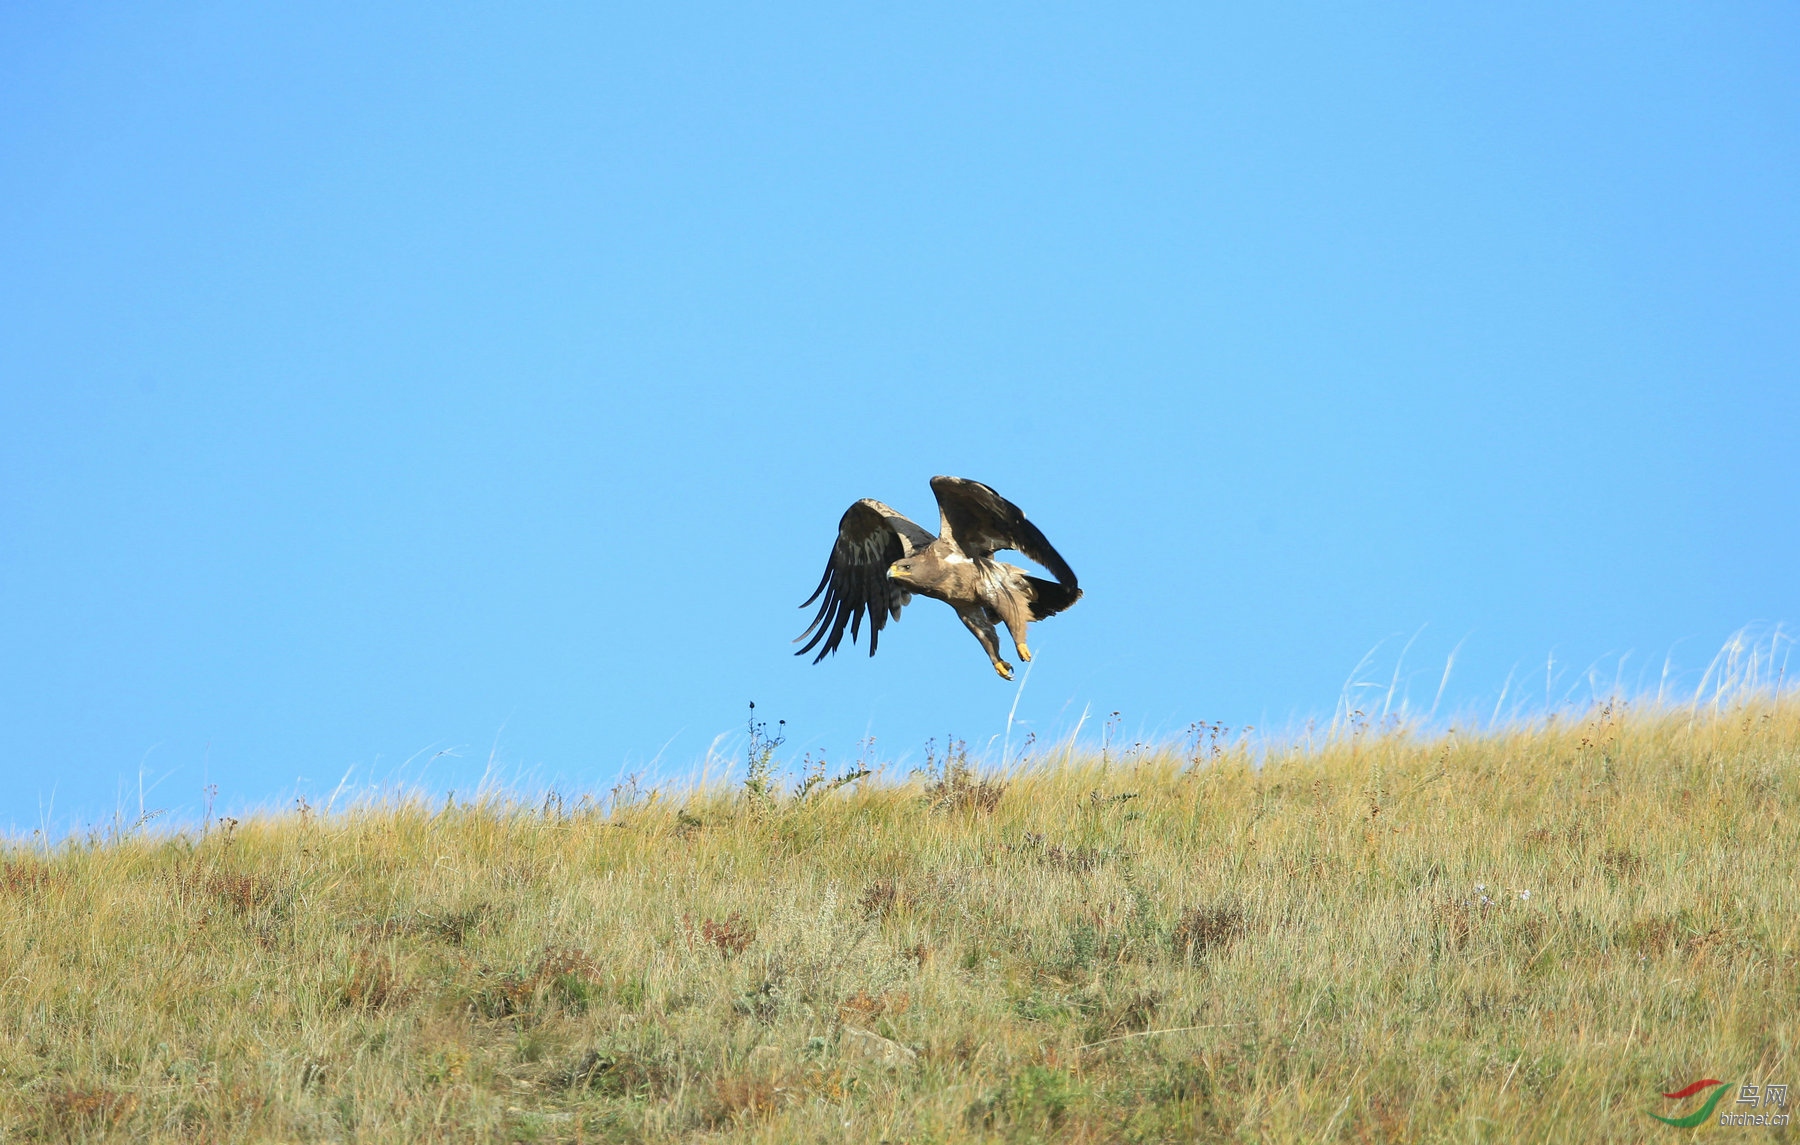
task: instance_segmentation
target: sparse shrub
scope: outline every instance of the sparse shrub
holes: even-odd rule
[[[710,918],[704,919],[698,927],[694,927],[689,916],[683,916],[683,926],[688,933],[690,945],[700,942],[713,947],[729,957],[742,954],[756,938],[756,930],[747,923],[738,912],[733,912],[720,922]]]
[[[241,914],[273,902],[278,889],[272,880],[254,875],[228,872],[214,872],[207,877],[205,885],[207,892],[220,902]]]
[[[345,1008],[364,1011],[381,1011],[400,1007],[410,1000],[414,992],[403,983],[391,957],[365,950],[353,956],[349,974],[338,991],[338,1000]]]
[[[44,1099],[43,1110],[50,1136],[84,1141],[94,1134],[109,1134],[136,1110],[139,1100],[135,1095],[116,1091],[103,1086],[88,1086],[55,1090]]]
[[[1028,856],[1045,865],[1062,870],[1080,872],[1090,871],[1114,860],[1129,860],[1131,854],[1123,849],[1080,846],[1069,846],[1062,844],[1048,844],[1042,834],[1027,831],[1018,844],[1008,845],[1008,850]]]
[[[904,992],[894,992],[872,995],[863,990],[859,990],[843,1001],[839,1008],[839,1017],[843,1020],[865,1022],[878,1017],[902,1014],[911,1006],[911,995]]]
[[[1171,945],[1178,958],[1189,961],[1223,950],[1243,934],[1246,928],[1246,913],[1239,903],[1229,900],[1218,903],[1190,908],[1179,917],[1171,933]]]
[[[1096,1021],[1088,1026],[1084,1034],[1084,1042],[1091,1045],[1102,1043],[1126,1034],[1140,1033],[1149,1029],[1162,1002],[1162,993],[1155,990],[1133,992],[1122,1004],[1113,1004],[1105,1007]]]
[[[281,886],[268,876],[195,865],[174,872],[174,882],[184,895],[193,895],[239,915],[246,915],[275,903],[281,895]]]
[[[1084,1089],[1069,1072],[1033,1064],[1010,1078],[993,1093],[973,1104],[965,1115],[971,1126],[989,1130],[1000,1129],[1010,1131],[1007,1136],[1026,1139],[1060,1130],[1084,1095]]]
[[[1006,783],[981,778],[969,762],[965,741],[950,739],[940,769],[934,760],[928,755],[926,798],[932,809],[940,811],[973,811],[990,814],[997,807],[1006,790]]]
[[[426,933],[431,937],[455,947],[460,947],[488,921],[495,909],[489,904],[479,903],[459,910],[429,915],[425,921]]]
[[[1627,950],[1653,957],[1665,955],[1678,950],[1689,951],[1702,950],[1718,944],[1723,936],[1718,929],[1703,929],[1689,910],[1684,909],[1670,913],[1638,915],[1616,933],[1615,942]]]
[[[648,988],[643,976],[633,975],[618,981],[615,990],[615,996],[619,1005],[629,1011],[637,1011],[643,1008],[647,994]]]
[[[787,999],[780,976],[775,976],[764,980],[753,989],[742,994],[733,1000],[733,1008],[736,1013],[752,1017],[761,1022],[772,1023],[781,1015]]]
[[[1523,955],[1549,954],[1538,947],[1547,930],[1548,923],[1543,913],[1530,907],[1531,891],[1511,891],[1478,883],[1465,895],[1438,898],[1430,907],[1430,923],[1436,943],[1434,950],[1440,954],[1462,950],[1478,935],[1485,934],[1502,948]]]
[[[1060,963],[1061,968],[1068,971],[1084,971],[1090,968],[1101,952],[1101,946],[1099,930],[1091,919],[1079,918],[1071,921],[1067,926],[1064,955]]]
[[[57,880],[58,872],[45,864],[30,859],[0,863],[0,893],[27,899],[46,892]]]
[[[593,1090],[607,1096],[626,1098],[653,1098],[668,1091],[672,1077],[664,1065],[631,1053],[590,1049],[582,1054],[569,1067],[553,1077],[554,1082],[563,1087]]]
[[[765,999],[778,1009],[791,1002],[805,1002],[830,1012],[844,999],[860,992],[871,997],[881,995],[905,981],[910,974],[906,959],[883,943],[878,929],[862,918],[849,917],[840,907],[838,886],[833,882],[819,895],[817,908],[807,912],[796,895],[778,900],[760,931],[763,969],[767,977]]]
[[[456,910],[439,911],[427,910],[408,917],[390,917],[380,921],[360,924],[357,929],[371,940],[416,937],[461,948],[470,937],[489,924],[497,909],[488,903],[477,903],[471,906]]]
[[[1534,846],[1552,850],[1560,848],[1570,850],[1579,848],[1588,835],[1588,826],[1579,820],[1569,820],[1561,823],[1542,824],[1527,831],[1525,835],[1526,842]]]
[[[1185,1102],[1206,1105],[1214,1090],[1213,1075],[1204,1064],[1187,1060],[1178,1060],[1167,1064],[1145,1089],[1149,1103],[1155,1106],[1177,1105]]]
[[[772,1076],[762,1071],[728,1072],[717,1078],[713,1085],[713,1103],[702,1123],[714,1128],[733,1123],[765,1117],[799,1096],[779,1075]]]
[[[882,917],[894,907],[899,897],[899,888],[896,880],[885,878],[875,881],[867,886],[859,900],[859,906],[865,918],[873,919]]]
[[[559,1005],[575,1013],[584,1012],[602,993],[605,976],[602,970],[585,951],[569,948],[554,948],[545,951],[532,977],[538,988],[551,994]]]
[[[1629,849],[1620,847],[1606,849],[1601,853],[1600,862],[1604,871],[1616,881],[1630,881],[1642,873],[1645,864],[1643,858]]]
[[[853,766],[834,777],[828,775],[826,761],[822,754],[816,761],[809,753],[803,762],[801,779],[796,785],[793,798],[796,803],[804,803],[813,797],[827,795],[873,773],[868,767]]]
[[[1432,920],[1435,930],[1444,947],[1451,950],[1459,950],[1465,947],[1474,933],[1484,908],[1466,899],[1442,899],[1433,907]]]
[[[584,951],[571,948],[547,948],[528,972],[498,975],[471,997],[470,1006],[476,1012],[489,1017],[503,1017],[530,1012],[544,1003],[574,1013],[583,1012],[604,993],[606,976],[600,966]]]
[[[748,739],[746,773],[743,789],[744,795],[753,813],[759,816],[766,815],[774,809],[777,790],[775,752],[785,741],[785,720],[779,721],[776,734],[768,734],[767,722],[756,720],[754,702],[751,702],[748,724]]]

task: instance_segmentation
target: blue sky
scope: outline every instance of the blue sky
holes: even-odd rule
[[[1330,717],[1357,665],[1428,710],[1457,647],[1439,713],[1585,698],[1588,677],[1654,688],[1666,661],[1690,684],[1740,625],[1799,620],[1800,15],[1789,5],[1234,6],[561,7],[12,5],[0,18],[0,827],[66,829],[149,807],[192,817],[209,782],[224,809],[374,782],[469,790],[492,761],[514,782],[605,790],[625,771],[682,776],[757,710],[788,721],[788,751],[919,761],[927,737],[1059,736],[1118,711],[1119,738],[1176,736],[1195,719],[1287,729]],[[916,601],[871,660],[858,648],[816,667],[789,654],[843,508],[872,495],[929,522],[933,473],[980,478],[1023,506],[1081,575],[1087,598],[1039,628],[1025,691],[1001,683],[947,608]]]

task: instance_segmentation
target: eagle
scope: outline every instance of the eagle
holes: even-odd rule
[[[936,475],[930,483],[939,506],[940,526],[937,537],[879,500],[859,499],[842,516],[826,569],[814,593],[800,607],[804,609],[823,596],[815,618],[794,642],[807,641],[796,656],[819,649],[813,663],[838,650],[847,626],[854,644],[866,612],[869,625],[869,655],[874,656],[880,631],[918,593],[948,603],[981,644],[996,672],[1005,680],[1013,679],[1014,666],[1000,657],[995,624],[1005,624],[1021,660],[1030,662],[1026,625],[1067,609],[1083,595],[1073,570],[1024,513],[984,483],[964,478]],[[1017,550],[1056,577],[1054,583],[992,558],[999,550]]]

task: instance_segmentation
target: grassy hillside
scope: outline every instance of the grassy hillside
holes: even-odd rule
[[[217,824],[204,838],[125,838],[42,852],[11,846],[0,867],[0,1140],[663,1141],[1638,1141],[1689,1136],[1648,1118],[1694,1112],[1703,1101],[1658,1096],[1699,1079],[1790,1085],[1800,1105],[1800,928],[1794,913],[1800,856],[1800,704],[1747,705],[1716,715],[1601,712],[1542,731],[1426,740],[1365,731],[1319,751],[1276,755],[1259,771],[1229,748],[1114,760],[1050,757],[994,783],[960,770],[793,792],[741,787],[623,801],[617,808],[405,805]],[[1712,1128],[1697,1136],[1792,1140],[1791,1130]]]

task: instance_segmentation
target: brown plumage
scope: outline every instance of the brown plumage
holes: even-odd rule
[[[880,631],[916,593],[948,602],[979,641],[999,676],[1011,680],[1014,666],[1000,657],[995,625],[1005,625],[1022,660],[1030,661],[1026,625],[1066,609],[1082,596],[1075,574],[1037,528],[1012,504],[982,482],[940,475],[930,481],[940,509],[940,530],[936,537],[880,501],[859,499],[844,515],[821,583],[801,608],[824,596],[815,618],[796,641],[807,640],[797,656],[819,648],[814,664],[838,649],[847,628],[854,644],[866,612],[869,621],[871,657],[875,653]],[[995,551],[1013,549],[1052,572],[1054,583],[1028,574],[1024,569],[991,559]]]

